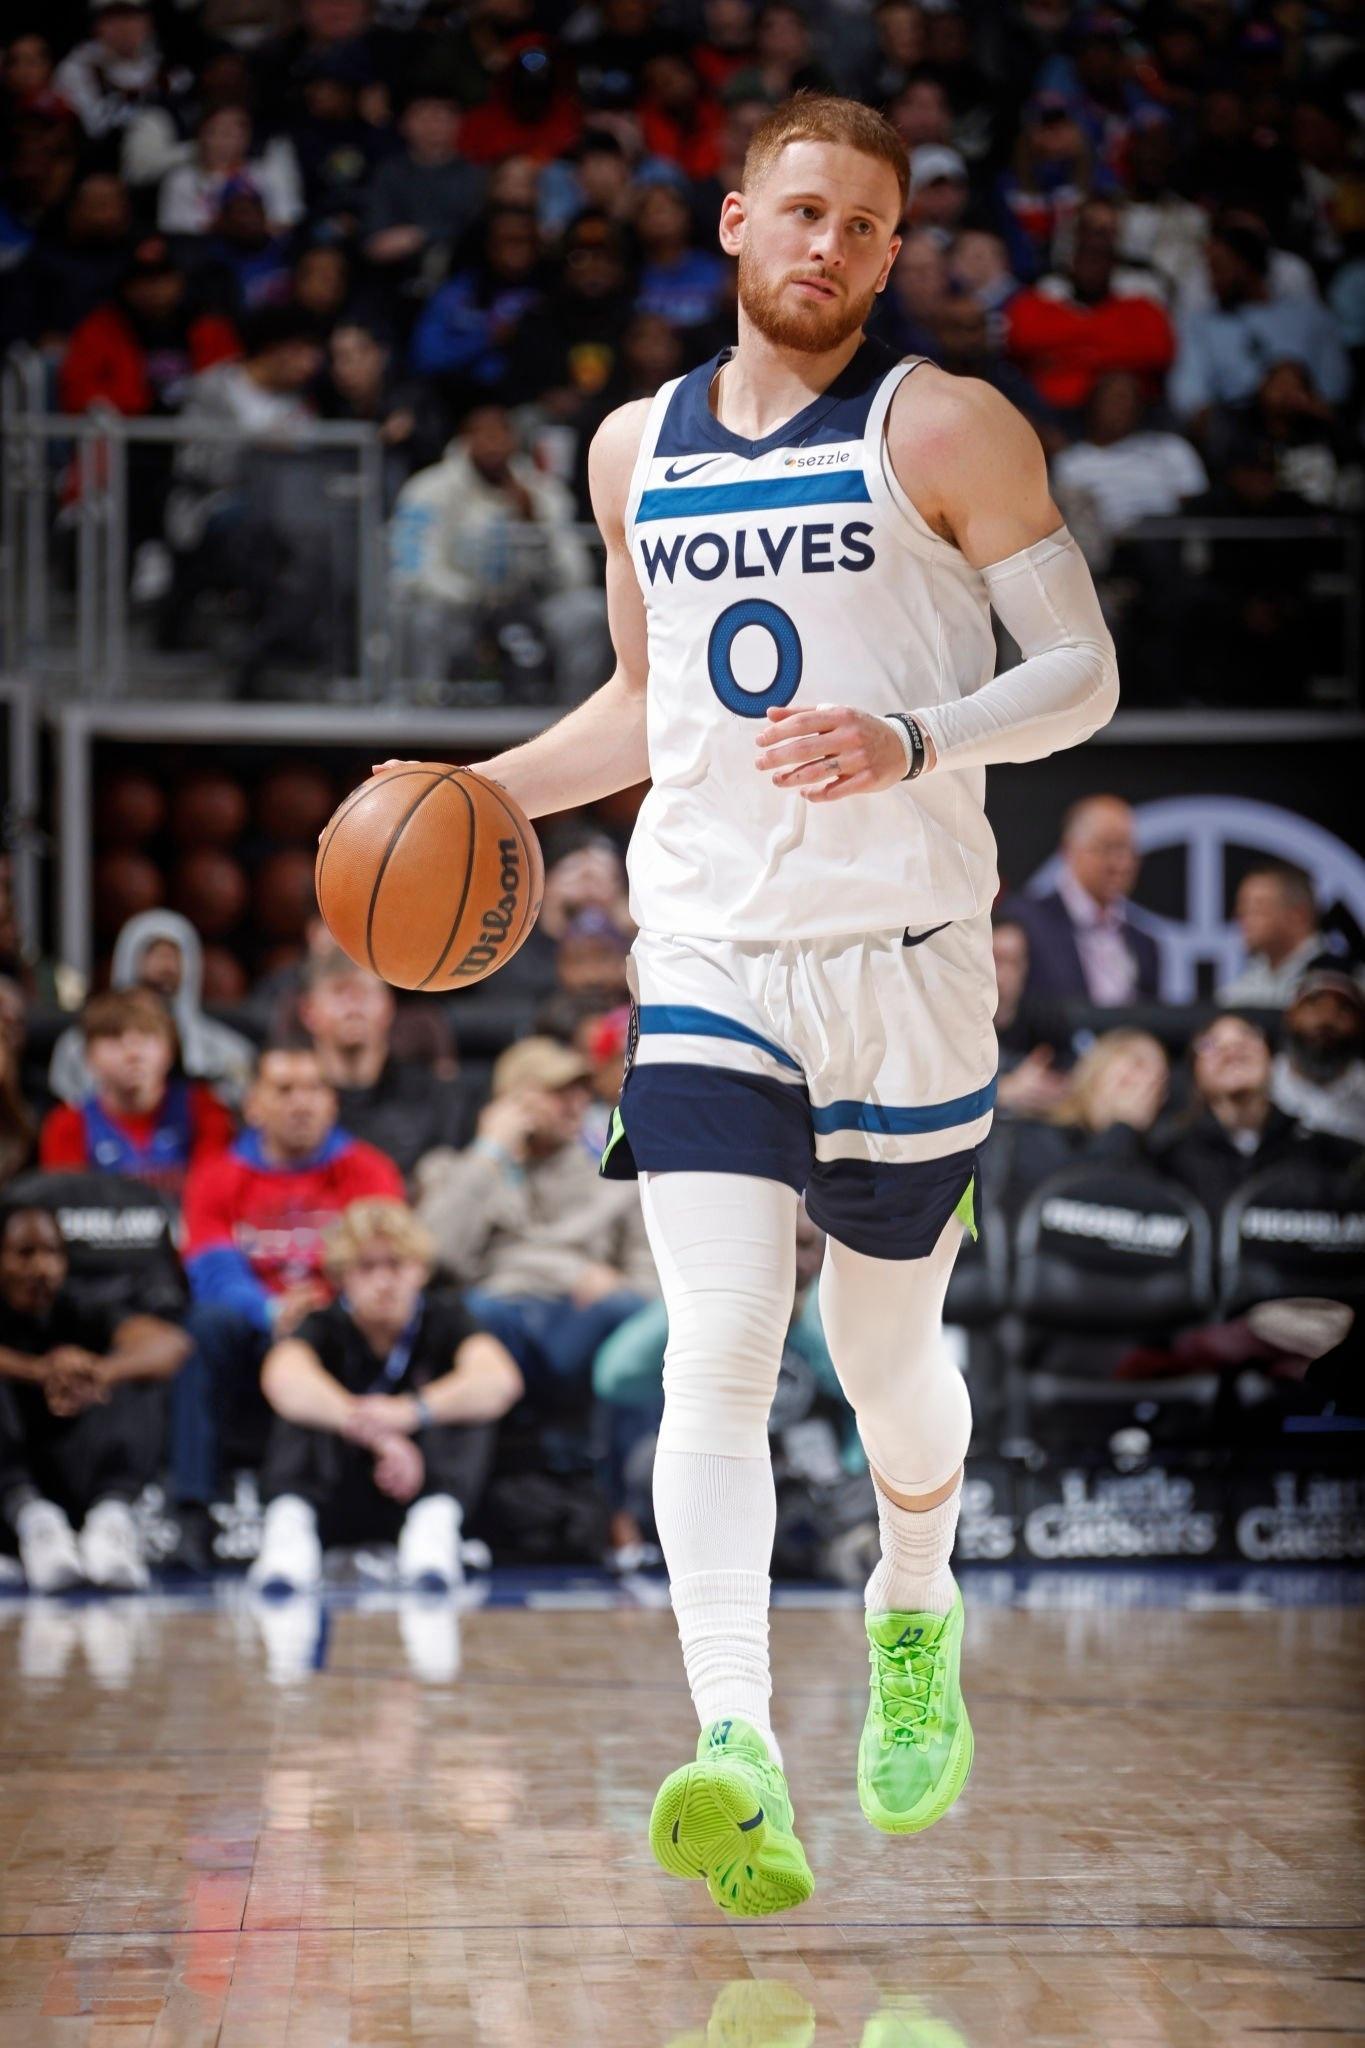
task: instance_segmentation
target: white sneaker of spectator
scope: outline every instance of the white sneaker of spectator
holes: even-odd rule
[[[310,1503],[298,1496],[282,1495],[265,1507],[261,1549],[248,1574],[248,1584],[261,1592],[281,1594],[308,1591],[320,1585],[322,1578],[322,1553],[315,1511]]]
[[[85,1575],[75,1533],[65,1513],[54,1503],[41,1498],[26,1503],[15,1519],[21,1560],[29,1589],[36,1593],[56,1593],[84,1583]]]
[[[443,1592],[455,1589],[463,1577],[460,1548],[461,1508],[452,1495],[431,1495],[414,1502],[404,1520],[398,1542],[398,1574],[401,1584],[424,1591]]]
[[[95,1504],[87,1514],[79,1539],[81,1561],[85,1576],[92,1585],[110,1590],[139,1591],[148,1588],[150,1578],[131,1506],[123,1500],[107,1499]]]

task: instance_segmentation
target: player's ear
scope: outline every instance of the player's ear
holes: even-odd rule
[[[901,236],[893,236],[889,245],[881,273],[875,288],[877,293],[883,292],[888,282],[890,273],[902,245]]]
[[[746,217],[746,204],[744,194],[740,191],[732,191],[726,194],[721,210],[718,236],[721,247],[729,255],[737,257],[741,248]]]

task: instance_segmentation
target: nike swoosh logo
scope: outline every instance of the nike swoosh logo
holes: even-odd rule
[[[676,482],[695,474],[702,468],[720,458],[706,458],[686,469],[679,469],[675,463],[671,463],[664,472],[664,481],[669,482]]]

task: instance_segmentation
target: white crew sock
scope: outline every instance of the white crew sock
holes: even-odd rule
[[[738,1457],[661,1449],[656,1453],[653,1488],[656,1523],[670,1578],[670,1590],[691,1694],[701,1726],[729,1717],[744,1718],[763,1736],[772,1759],[780,1765],[781,1753],[771,1728],[768,1646],[769,1567],[775,1530],[775,1492],[770,1457]]]
[[[946,1616],[953,1604],[957,1586],[949,1567],[961,1505],[962,1485],[960,1480],[951,1494],[934,1508],[910,1511],[895,1504],[877,1486],[876,1493],[882,1556],[865,1587],[865,1606],[868,1612],[921,1612]]]

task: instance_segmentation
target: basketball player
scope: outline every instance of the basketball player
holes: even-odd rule
[[[856,1767],[860,1803],[873,1827],[907,1834],[936,1822],[960,1795],[973,1755],[959,1675],[964,1610],[950,1567],[970,1425],[969,1397],[940,1340],[944,1294],[964,1228],[973,1230],[974,1161],[991,1123],[996,1061],[989,909],[997,887],[994,841],[983,811],[986,765],[1033,760],[1084,740],[1111,717],[1118,695],[1113,651],[1084,561],[1049,498],[1042,449],[1028,424],[990,386],[895,357],[862,331],[896,257],[908,175],[903,145],[883,117],[850,100],[799,95],[760,124],[720,219],[720,244],[739,261],[739,345],[604,422],[590,451],[594,506],[605,539],[616,672],[598,693],[546,734],[485,764],[532,816],[581,805],[652,777],[632,843],[634,1046],[603,1169],[636,1173],[670,1323],[653,1499],[700,1736],[696,1760],[670,1775],[656,1798],[649,1838],[666,1871],[705,1880],[715,1904],[734,1914],[765,1914],[802,1902],[813,1890],[769,1716],[768,1600],[775,1508],[766,1426],[792,1295],[797,1200],[829,1235],[819,1293],[824,1329],[876,1483],[882,1551],[865,1593],[872,1694]],[[992,605],[1024,653],[1021,664],[995,677]]]

